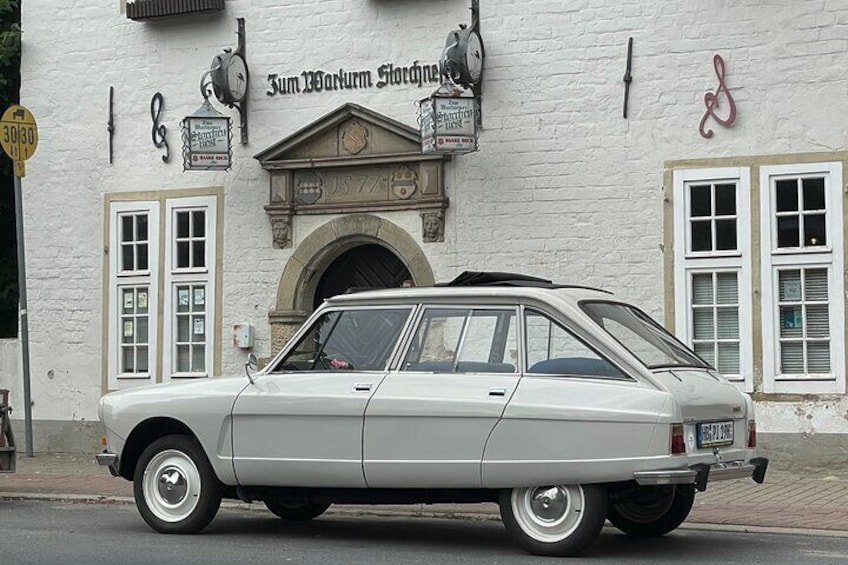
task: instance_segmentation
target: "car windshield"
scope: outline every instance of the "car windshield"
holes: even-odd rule
[[[684,366],[691,367],[708,367],[707,364],[670,334],[660,325],[643,312],[634,307],[619,303],[595,301],[587,301],[580,304],[583,311],[650,369]]]

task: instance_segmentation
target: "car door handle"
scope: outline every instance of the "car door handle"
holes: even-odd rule
[[[507,388],[503,387],[494,387],[489,389],[489,396],[498,397],[503,397],[505,396],[507,392]]]
[[[372,383],[355,383],[353,387],[353,392],[366,392],[370,391],[372,387]]]

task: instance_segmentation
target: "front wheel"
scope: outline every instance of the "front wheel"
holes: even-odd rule
[[[219,509],[222,497],[221,486],[202,448],[195,439],[184,435],[171,435],[156,440],[144,450],[135,469],[134,478],[134,496],[137,507],[142,517],[148,525],[158,532],[173,534],[189,534],[199,532],[209,524]]]
[[[607,493],[601,485],[554,485],[550,486],[514,488],[502,491],[499,500],[501,516],[506,528],[517,544],[532,554],[550,556],[573,556],[588,547],[598,536],[603,526],[607,511]]]
[[[688,516],[694,503],[695,490],[693,485],[670,485],[661,487],[644,487],[632,497],[621,501],[614,502],[609,505],[608,519],[616,528],[630,535],[644,537],[658,537],[670,532],[680,526]]]
[[[321,515],[329,508],[330,504],[290,504],[271,499],[265,501],[266,507],[275,515],[283,520],[292,521],[308,521]]]

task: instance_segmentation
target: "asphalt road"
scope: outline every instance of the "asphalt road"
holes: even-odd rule
[[[529,556],[510,543],[500,522],[417,518],[325,516],[306,524],[287,524],[265,512],[223,509],[203,534],[192,536],[170,536],[154,533],[143,522],[132,505],[84,504],[0,499],[0,565],[105,564],[206,565],[231,562],[239,565],[301,563],[358,565],[439,564],[451,565],[543,563],[559,561]],[[715,564],[848,564],[848,544],[844,538],[681,530],[657,540],[635,540],[606,528],[595,545],[580,558],[568,560],[568,564],[637,564],[660,563]]]

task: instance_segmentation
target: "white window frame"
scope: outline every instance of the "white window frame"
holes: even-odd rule
[[[187,378],[203,378],[211,376],[213,372],[215,337],[215,320],[216,274],[215,270],[217,227],[217,198],[212,196],[168,199],[166,202],[165,255],[163,266],[165,277],[164,287],[166,294],[163,311],[163,350],[162,381],[167,382],[172,379]],[[176,332],[175,322],[176,310],[176,286],[205,284],[205,353],[204,360],[205,370],[201,372],[176,372]],[[180,211],[199,210],[205,210],[205,266],[202,268],[176,269],[176,213]],[[193,303],[195,297],[191,296],[189,300]]]
[[[727,379],[746,392],[753,392],[754,380],[754,365],[751,297],[752,293],[751,266],[750,175],[750,169],[746,167],[726,167],[720,168],[680,169],[673,172],[674,208],[674,269],[675,333],[680,340],[692,348],[693,325],[692,314],[692,274],[735,272],[738,280],[740,377]],[[690,197],[687,187],[692,184],[705,183],[718,184],[725,183],[736,183],[736,218],[737,250],[691,252],[689,223]]]
[[[762,247],[761,271],[763,296],[762,306],[763,332],[763,385],[765,393],[826,394],[833,393],[842,394],[846,393],[844,344],[845,304],[843,277],[844,268],[842,170],[840,161],[804,164],[765,166],[760,168],[761,237]],[[776,314],[778,291],[777,269],[789,267],[806,268],[828,268],[829,314],[831,362],[831,373],[826,375],[788,376],[778,375],[779,359],[779,318]],[[811,175],[825,175],[826,235],[828,246],[776,249],[776,199],[773,195],[773,180],[777,177]]]
[[[159,203],[155,201],[111,202],[109,217],[109,269],[107,347],[108,351],[108,386],[110,390],[117,390],[154,382],[157,377],[157,345],[159,279],[156,267],[159,262]],[[148,373],[119,373],[121,349],[120,345],[122,326],[120,322],[122,306],[121,302],[122,288],[148,286]],[[120,237],[120,220],[123,215],[130,214],[146,213],[148,217],[148,270],[142,271],[122,272],[119,267],[122,259]]]

